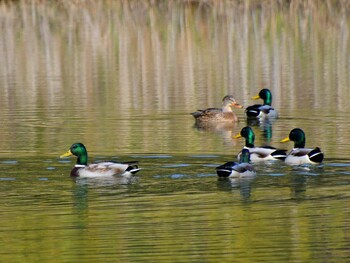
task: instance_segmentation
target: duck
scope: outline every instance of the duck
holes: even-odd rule
[[[74,155],[77,156],[77,161],[70,174],[71,177],[94,177],[117,176],[130,177],[135,174],[140,170],[136,164],[138,162],[133,162],[119,163],[111,161],[105,162],[101,162],[88,164],[88,155],[86,147],[81,143],[74,143],[67,152],[59,157],[62,158]]]
[[[198,110],[190,114],[195,118],[196,122],[196,123],[221,122],[229,122],[233,123],[238,121],[238,118],[233,111],[231,107],[239,108],[243,108],[243,106],[237,103],[235,99],[232,95],[227,95],[223,98],[222,103],[222,108],[209,108],[202,110]]]
[[[289,136],[281,140],[280,142],[284,142],[293,141],[294,143],[294,147],[288,154],[284,162],[291,165],[314,164],[321,164],[324,158],[324,154],[319,147],[311,148],[305,148],[306,138],[305,134],[303,130],[299,128],[295,128],[290,131]]]
[[[268,118],[270,119],[274,119],[278,118],[278,113],[276,109],[275,109],[271,106],[272,102],[272,94],[270,90],[266,88],[260,90],[259,94],[251,98],[254,99],[263,99],[263,105],[259,104],[252,105],[247,107],[245,111],[247,118],[253,118],[264,119]]]
[[[248,163],[250,162],[250,154],[248,149],[243,149],[241,154],[239,163],[235,162],[228,162],[220,166],[216,167],[216,171],[218,176],[220,177],[239,178],[248,177],[252,177],[256,175],[256,171],[252,164]]]
[[[270,146],[266,146],[256,147],[254,146],[255,136],[253,131],[251,127],[247,126],[247,127],[242,128],[241,132],[234,136],[234,138],[241,138],[241,137],[245,138],[245,145],[243,149],[248,149],[250,153],[250,158],[252,162],[270,161],[277,160],[284,160],[287,156],[287,150],[278,149]],[[241,152],[239,152],[237,158],[240,158]]]

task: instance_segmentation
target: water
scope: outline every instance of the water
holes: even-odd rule
[[[2,161],[1,191],[1,234],[3,241],[1,259],[16,262],[43,260],[51,262],[100,260],[123,261],[188,261],[229,261],[237,258],[241,261],[273,260],[318,261],[335,258],[346,261],[349,243],[348,236],[349,210],[347,202],[349,198],[349,164],[342,162],[326,162],[323,166],[315,168],[292,168],[281,164],[257,165],[258,176],[250,180],[218,180],[213,168],[228,156],[138,156],[144,169],[135,180],[127,183],[112,179],[94,180],[79,179],[73,180],[68,177],[70,164],[57,160],[19,159],[15,162]],[[53,260],[51,252],[56,255]]]
[[[0,105],[1,109],[0,146],[0,222],[0,262],[261,262],[347,262],[350,256],[349,159],[348,120],[349,112],[349,22],[347,6],[320,4],[316,11],[310,3],[302,5],[262,5],[221,2],[182,3],[173,1],[149,3],[99,1],[95,3],[64,2],[60,4],[20,3],[0,4],[0,58]],[[325,163],[316,167],[292,167],[279,162],[255,165],[257,177],[248,179],[218,180],[214,167],[235,159],[245,141],[231,138],[247,125],[243,110],[235,110],[241,121],[232,127],[197,128],[189,113],[199,108],[218,107],[224,94],[232,93],[238,102],[245,106],[256,103],[250,99],[263,87],[269,87],[273,94],[273,103],[282,117],[268,126],[251,123],[256,136],[256,146],[265,144],[291,149],[292,143],[279,144],[293,127],[300,127],[306,132],[307,146],[320,146],[325,154]],[[90,162],[103,160],[138,161],[142,170],[130,181],[117,178],[107,179],[71,179],[68,174],[76,159],[58,159],[72,144],[79,141],[88,147]]]

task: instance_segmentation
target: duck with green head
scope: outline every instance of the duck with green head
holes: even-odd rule
[[[272,119],[274,118],[278,118],[278,113],[276,109],[275,109],[271,106],[272,102],[272,95],[270,90],[265,88],[260,91],[258,95],[257,95],[251,98],[254,99],[263,99],[263,105],[259,104],[251,105],[253,106],[248,106],[245,111],[246,114],[248,118],[257,118],[261,119],[268,118]]]
[[[129,177],[135,174],[140,170],[136,164],[137,162],[118,163],[111,161],[88,164],[88,154],[85,146],[81,143],[74,143],[66,153],[60,156],[60,158],[67,157],[73,155],[77,156],[77,160],[76,164],[71,171],[71,177],[92,177],[115,176],[120,176]]]
[[[308,164],[321,164],[325,156],[319,147],[313,148],[304,148],[306,143],[306,138],[305,134],[303,130],[299,128],[295,128],[289,132],[289,136],[281,140],[281,142],[294,141],[294,147],[287,156],[285,160],[287,164],[295,165]]]
[[[239,178],[248,177],[252,177],[256,175],[256,171],[254,167],[249,163],[250,161],[250,154],[248,149],[243,149],[241,154],[239,163],[235,162],[228,162],[220,166],[216,167],[216,171],[218,176],[221,177],[230,177]]]
[[[233,137],[236,138],[241,138],[241,137],[245,138],[245,145],[243,149],[248,149],[250,153],[250,158],[252,162],[266,161],[273,160],[283,160],[285,159],[287,155],[286,150],[277,149],[273,147],[269,146],[265,146],[257,147],[254,146],[255,136],[253,131],[251,128],[247,126],[242,129],[240,133]],[[240,158],[241,152],[238,154],[238,158]]]
[[[207,123],[228,122],[233,123],[238,121],[238,118],[233,111],[231,107],[239,108],[243,108],[244,107],[239,104],[238,104],[232,95],[228,95],[223,98],[223,101],[222,108],[209,108],[202,110],[198,110],[190,114],[195,118],[197,124],[203,123]]]

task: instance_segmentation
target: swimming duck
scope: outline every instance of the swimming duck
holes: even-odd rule
[[[246,139],[244,148],[242,149],[248,149],[250,153],[250,158],[252,162],[266,161],[271,160],[283,160],[285,159],[287,155],[286,150],[277,149],[273,147],[269,146],[265,146],[257,147],[254,146],[255,136],[253,130],[249,127],[247,126],[242,129],[240,133],[235,136],[234,137],[234,138],[238,138],[243,137]],[[241,152],[238,154],[238,158],[240,158]]]
[[[278,112],[271,106],[272,100],[272,95],[269,89],[262,89],[259,93],[259,94],[251,98],[254,99],[259,99],[259,98],[263,99],[263,105],[259,104],[251,105],[253,106],[248,106],[245,111],[246,114],[248,118],[278,118]]]
[[[235,162],[228,162],[220,166],[216,167],[216,171],[218,176],[221,177],[251,177],[256,175],[256,171],[253,166],[249,163],[250,161],[250,154],[248,149],[243,149],[240,157],[240,161],[239,163]]]
[[[305,146],[306,138],[305,134],[303,130],[299,128],[294,128],[296,129],[291,130],[289,136],[285,138],[280,141],[281,142],[294,141],[294,147],[287,156],[285,160],[287,164],[295,165],[308,164],[319,164],[323,161],[324,157],[323,153],[319,147],[313,148],[304,148]]]
[[[238,108],[243,108],[243,106],[239,105],[236,101],[232,95],[228,95],[223,98],[223,101],[222,108],[209,108],[202,110],[198,110],[190,114],[195,118],[197,122],[201,123],[202,122],[237,122],[238,118],[234,113],[231,108],[231,106]]]
[[[92,177],[115,176],[122,176],[129,177],[136,173],[140,170],[136,164],[134,164],[138,162],[121,163],[111,162],[113,161],[105,162],[93,163],[88,165],[88,156],[86,148],[82,143],[74,143],[66,153],[59,157],[62,158],[73,155],[77,156],[77,163],[71,171],[71,177]]]

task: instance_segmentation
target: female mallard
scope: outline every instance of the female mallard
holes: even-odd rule
[[[240,157],[240,161],[239,163],[235,162],[228,162],[220,166],[216,167],[216,171],[218,176],[221,177],[236,177],[234,178],[241,177],[251,177],[256,175],[256,172],[253,166],[249,163],[250,161],[250,154],[248,149],[243,149]]]
[[[61,158],[73,155],[77,156],[77,162],[72,170],[70,175],[74,177],[91,177],[114,176],[123,176],[128,177],[136,173],[140,170],[137,165],[134,164],[137,162],[122,163],[118,163],[110,161],[108,162],[101,162],[97,163],[87,164],[88,160],[88,156],[87,151],[85,147],[82,143],[74,143],[66,153],[60,156]]]
[[[249,127],[244,127],[239,134],[233,137],[236,138],[244,137],[246,140],[245,145],[243,149],[248,149],[250,153],[250,158],[252,162],[264,161],[273,160],[283,160],[286,158],[287,154],[286,155],[286,150],[277,149],[273,147],[269,146],[256,147],[254,146],[255,136],[253,130]],[[238,158],[240,158],[241,152],[238,154]]]
[[[303,148],[305,147],[306,137],[304,132],[300,128],[296,128],[292,130],[291,131],[289,135],[289,136],[281,140],[281,142],[294,141],[294,147],[291,151],[287,156],[285,160],[287,164],[295,165],[308,164],[319,164],[323,161],[324,157],[323,153],[319,147],[313,148]]]
[[[263,99],[263,105],[259,104],[251,105],[253,106],[248,106],[245,111],[248,118],[278,118],[278,112],[271,106],[272,100],[272,95],[269,89],[262,89],[259,93],[259,94],[251,98],[254,99],[259,99],[259,98]]]
[[[208,108],[204,110],[198,110],[190,114],[197,120],[195,121],[201,123],[210,122],[237,122],[238,118],[234,113],[231,108],[231,106],[238,108],[242,108],[244,106],[239,105],[236,101],[232,95],[228,95],[223,98],[223,104],[221,109],[219,108]]]

